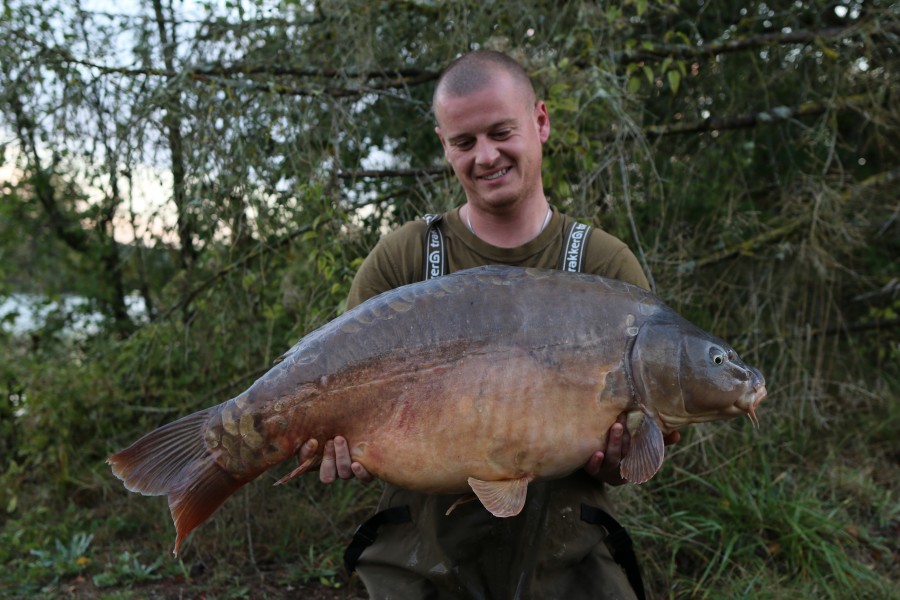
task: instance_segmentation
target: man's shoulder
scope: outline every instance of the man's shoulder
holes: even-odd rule
[[[428,225],[422,217],[406,222],[384,235],[379,242],[389,245],[400,245],[407,244],[414,242],[421,244],[424,239],[424,234]]]
[[[567,214],[561,213],[563,220],[563,230],[567,232],[575,223],[590,226],[590,233],[588,242],[587,251],[595,254],[608,255],[612,252],[616,252],[628,248],[627,244],[617,237],[598,226],[593,225],[582,219],[577,219]]]
[[[599,227],[592,227],[591,234],[590,243],[595,246],[599,246],[607,250],[616,250],[627,249],[628,245],[619,238]]]
[[[639,261],[626,243],[614,235],[597,226],[592,226],[585,252],[584,271],[595,274],[622,280],[649,290],[649,283]],[[565,215],[567,231],[571,223],[581,221]]]
[[[424,237],[427,226],[424,220],[418,219],[406,223],[384,235],[368,255],[354,278],[348,300],[348,306],[352,307],[382,292],[417,281],[424,269]]]

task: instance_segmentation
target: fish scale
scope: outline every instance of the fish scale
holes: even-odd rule
[[[339,434],[348,440],[352,459],[385,481],[419,491],[435,493],[474,493],[487,510],[499,517],[513,516],[523,509],[529,482],[562,477],[582,467],[594,452],[605,448],[607,431],[620,415],[626,414],[632,444],[620,467],[624,479],[644,483],[658,471],[664,458],[663,435],[686,424],[747,415],[755,422],[755,409],[767,392],[760,372],[744,364],[730,346],[680,317],[652,294],[632,285],[598,276],[500,266],[472,269],[390,291],[367,301],[301,339],[267,372],[237,397],[164,426],[108,458],[114,472],[130,490],[148,495],[167,495],[177,532],[175,549],[235,491],[270,468],[294,456],[308,439],[318,441],[317,455],[282,478],[281,483],[316,467],[327,440]]]

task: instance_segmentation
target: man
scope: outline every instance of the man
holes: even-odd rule
[[[422,494],[387,485],[379,506],[379,514],[358,539],[378,535],[373,544],[359,543],[349,555],[358,555],[357,569],[372,598],[635,598],[635,592],[625,572],[614,560],[603,539],[617,525],[590,516],[610,512],[603,483],[619,485],[618,464],[626,441],[622,423],[616,423],[609,431],[607,448],[596,451],[583,470],[560,480],[531,484],[523,513],[507,519],[494,518],[477,501],[460,505],[448,517],[445,513],[460,497]],[[438,219],[408,223],[383,238],[368,256],[354,279],[347,307],[353,307],[376,294],[438,274],[488,264],[557,268],[563,265],[577,224],[551,207],[544,194],[541,175],[542,147],[551,133],[546,103],[537,100],[529,77],[519,64],[502,53],[479,51],[460,56],[442,74],[435,89],[433,107],[444,152],[466,194],[466,203]],[[647,281],[636,258],[620,240],[593,228],[585,250],[579,242],[580,270],[619,279],[647,288]],[[347,439],[338,437],[327,442],[319,476],[324,483],[355,477],[367,482],[372,477],[361,464],[351,462]],[[446,262],[437,274],[425,256],[426,234],[439,238],[441,254],[434,264]],[[301,460],[312,454],[313,445],[306,445]]]

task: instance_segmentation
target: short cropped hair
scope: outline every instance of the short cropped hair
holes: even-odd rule
[[[439,94],[448,94],[455,97],[461,97],[481,90],[493,80],[498,70],[505,72],[513,78],[526,92],[530,100],[534,102],[535,94],[533,84],[527,72],[516,60],[501,52],[490,50],[477,50],[462,55],[453,60],[443,71],[439,77],[434,92],[432,105],[433,109]]]

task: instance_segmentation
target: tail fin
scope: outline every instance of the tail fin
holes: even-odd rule
[[[161,427],[147,434],[127,448],[110,456],[107,460],[116,476],[121,479],[128,490],[146,495],[167,495],[169,507],[175,524],[177,535],[173,552],[176,556],[181,543],[190,532],[205,521],[223,502],[251,479],[238,479],[219,466],[204,440],[205,425],[218,407],[211,407]]]

